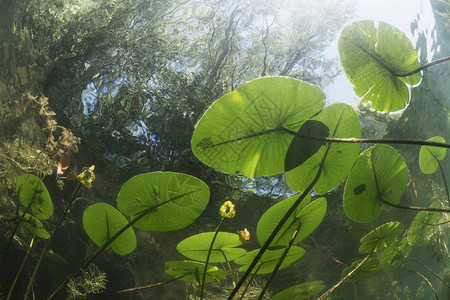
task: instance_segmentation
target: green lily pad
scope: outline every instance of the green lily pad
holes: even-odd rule
[[[182,276],[179,280],[200,285],[203,277],[205,264],[204,263],[189,261],[172,261],[166,263],[166,274],[175,278]],[[222,270],[215,266],[208,266],[206,274],[205,283],[214,282],[219,282],[225,278],[227,274],[224,270]]]
[[[368,103],[372,108],[379,111],[392,112],[404,109],[409,102],[411,96],[407,85],[414,85],[419,83],[421,79],[421,72],[405,77],[398,76],[419,68],[418,54],[405,34],[387,23],[368,20],[354,22],[343,29],[338,44],[341,62],[348,79],[354,86],[355,93],[361,98],[364,103]]]
[[[321,174],[314,187],[315,191],[320,194],[327,192],[343,181],[352,167],[359,154],[360,148],[360,144],[340,143],[329,142],[323,145],[311,156],[299,166],[291,170],[286,172],[286,179],[289,185],[293,190],[302,192],[310,185],[312,180],[320,170]],[[318,122],[325,125],[329,128],[329,137],[340,138],[361,138],[361,133],[360,122],[353,108],[346,104],[339,103],[328,106],[308,122]]]
[[[289,242],[301,221],[300,229],[294,243],[298,243],[309,235],[318,227],[326,213],[327,202],[325,198],[319,198],[310,203],[309,194],[299,205],[292,215],[288,219],[276,236],[270,246],[286,246]],[[282,218],[296,200],[298,199],[299,195],[295,195],[274,205],[266,211],[258,223],[257,230],[257,235],[259,243],[263,245],[271,234]]]
[[[407,234],[407,238],[409,245],[413,246],[421,242],[429,233],[433,227],[432,225],[436,224],[442,215],[442,213],[436,212],[424,211],[420,211],[416,216],[410,226]],[[431,203],[430,208],[442,208],[438,201]]]
[[[241,245],[242,245],[237,234],[223,232],[219,232],[214,242],[211,252],[209,261],[213,263],[231,261],[246,254],[246,250],[241,248],[234,248]],[[191,259],[206,262],[206,260],[209,250],[215,232],[205,232],[207,233],[202,233],[186,238],[177,245],[177,250],[183,255]]]
[[[276,294],[271,300],[287,300],[285,299],[294,300],[309,299],[317,294],[322,291],[325,287],[323,281],[311,281],[307,282],[293,286],[282,291]]]
[[[389,222],[378,227],[367,234],[360,240],[362,245],[360,246],[359,251],[363,253],[377,252],[377,251],[386,247],[394,241],[397,237],[403,233],[404,227],[402,223],[398,222]]]
[[[195,220],[202,212],[206,206],[209,198],[209,189],[204,182],[192,176],[186,174],[170,172],[153,172],[135,176],[126,182],[122,187],[119,193],[117,202],[118,208],[125,215],[134,218],[143,216],[140,220],[135,223],[135,226],[144,229],[154,231],[169,231],[184,228]]]
[[[358,222],[370,222],[376,219],[380,214],[382,209],[391,209],[392,207],[382,203],[381,199],[387,202],[394,204],[398,203],[408,181],[408,170],[406,164],[400,154],[394,148],[381,144],[370,148],[361,153],[351,171],[348,177],[344,192],[344,209],[348,217]]]
[[[243,175],[250,178],[280,174],[284,172],[284,160],[289,146],[294,136],[282,130],[284,128],[296,133],[303,123],[323,108],[324,104],[324,95],[320,90],[309,84],[296,79],[281,77],[265,77],[248,82],[237,89],[225,95],[212,104],[197,124],[191,142],[193,151],[197,158],[209,166],[226,173]]]
[[[18,177],[16,181],[16,190],[18,194],[20,202],[24,207],[30,206],[30,210],[32,215],[38,219],[48,219],[53,213],[53,204],[48,191],[45,185],[39,178],[34,175],[30,174],[26,174]]]
[[[28,230],[31,234],[35,235],[40,238],[44,239],[48,239],[50,236],[49,232],[45,230],[43,225],[41,221],[33,216],[29,214],[25,214],[23,220],[22,226]]]
[[[435,147],[429,146],[421,146],[419,154],[419,164],[421,171],[425,174],[432,174],[438,169],[439,165],[439,161],[444,159],[446,155],[446,148]],[[426,141],[445,143],[445,139],[439,136],[434,137],[430,138]]]
[[[275,250],[266,250],[256,265],[251,272],[251,274],[264,274],[271,273],[275,268],[281,256],[285,249],[283,248]],[[292,264],[303,256],[305,251],[302,247],[292,246],[282,263],[279,269],[282,269]],[[246,271],[258,253],[260,249],[256,249],[239,258],[234,261],[235,263],[243,266],[239,268],[239,271],[244,272]]]
[[[356,272],[352,274],[349,280],[350,281],[356,281],[360,280],[365,279],[373,275],[377,272],[378,272],[380,268],[380,264],[378,259],[374,258],[369,258]],[[351,271],[353,271],[362,260],[363,259],[361,259],[354,262],[353,262],[351,266],[344,269],[341,275],[341,279],[348,275]]]
[[[389,245],[383,252],[380,257],[380,264],[384,264],[388,266],[389,269],[393,269],[401,264],[406,258],[401,254],[408,256],[412,251],[412,247],[407,245],[407,239],[403,238],[402,240],[396,240]]]
[[[130,222],[116,209],[110,205],[105,203],[97,203],[88,207],[83,214],[83,226],[87,234],[94,242],[97,246],[101,247]],[[136,247],[136,237],[133,228],[131,227],[126,230],[112,242],[110,246],[113,251],[120,255],[125,255],[133,251]]]

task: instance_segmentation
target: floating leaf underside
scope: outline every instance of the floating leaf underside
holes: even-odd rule
[[[175,278],[182,276],[179,280],[199,285],[200,278],[203,278],[204,270],[204,264],[199,262],[187,261],[172,261],[166,263],[166,274]],[[222,280],[226,277],[227,273],[215,266],[208,266],[208,269],[206,273],[205,283],[214,282],[218,282]]]
[[[315,176],[321,169],[321,174],[314,188],[316,192],[320,194],[327,192],[344,180],[354,163],[359,154],[360,148],[360,144],[340,143],[328,143],[324,145],[313,155],[301,165],[286,173],[286,179],[290,187],[296,191],[302,192],[308,187]],[[353,108],[347,104],[337,103],[329,106],[322,110],[318,115],[311,119],[325,124],[329,129],[329,137],[340,138],[361,138],[361,129],[359,119]]]
[[[255,267],[251,272],[251,274],[266,274],[272,272],[276,266],[281,256],[284,251],[284,248],[276,250],[266,250]],[[285,258],[279,269],[282,269],[292,264],[303,256],[305,252],[303,248],[296,246],[292,246]],[[245,265],[239,268],[239,272],[245,272],[248,268],[256,256],[260,249],[256,249],[239,258],[234,261],[236,264]]]
[[[143,229],[155,231],[168,231],[183,228],[190,224],[199,216],[206,206],[209,199],[209,189],[204,182],[192,176],[185,174],[170,172],[153,172],[135,176],[126,182],[122,187],[118,196],[118,207],[121,212],[128,216],[136,217],[142,214],[146,214],[142,219],[136,222],[135,226]]]
[[[378,272],[380,268],[380,264],[378,259],[374,258],[369,258],[364,264],[360,266],[356,272],[351,275],[349,281],[356,281],[364,279],[369,277]],[[341,275],[341,278],[343,278],[356,268],[358,264],[363,260],[361,259],[352,263],[352,265],[344,269]]]
[[[401,156],[396,150],[389,146],[385,145],[377,145],[364,151],[358,158],[348,177],[344,192],[344,209],[347,215],[352,219],[358,222],[370,222],[376,219],[380,215],[381,209],[391,209],[391,207],[382,203],[380,197],[384,200],[397,205],[408,181],[408,172],[406,164]]]
[[[390,270],[400,265],[405,259],[404,255],[408,256],[412,252],[412,247],[408,246],[407,239],[403,238],[402,240],[396,240],[389,245],[382,253],[380,257],[380,264],[386,264]]]
[[[311,281],[307,282],[293,286],[282,291],[276,294],[271,300],[283,300],[287,299],[294,300],[309,299],[317,294],[322,291],[325,287],[323,281]]]
[[[40,238],[44,239],[48,239],[50,236],[49,232],[46,231],[41,221],[33,216],[29,214],[24,214],[24,219],[22,223],[23,227],[27,229],[31,234],[35,235]]]
[[[246,250],[235,247],[242,245],[237,234],[225,232],[219,232],[214,242],[213,248],[212,248],[209,261],[212,263],[231,261],[246,254]],[[191,236],[185,239],[178,244],[176,248],[183,255],[191,259],[205,262],[207,257],[210,246],[215,232],[206,232]]]
[[[444,159],[446,155],[446,149],[444,148],[428,146],[421,146],[419,154],[419,164],[421,171],[425,174],[432,174],[438,169],[439,165],[439,161]],[[445,143],[445,138],[438,136],[434,137],[430,138],[426,141]]]
[[[52,216],[53,212],[53,204],[48,191],[45,185],[37,176],[30,174],[25,174],[18,177],[16,181],[16,190],[18,194],[20,202],[25,208],[31,204],[30,210],[32,215],[36,218],[45,220]]]
[[[195,155],[203,162],[209,166],[226,173],[243,175],[250,178],[280,174],[284,172],[284,160],[288,147],[294,136],[276,130],[281,127],[297,132],[301,124],[323,108],[324,104],[324,95],[320,90],[309,84],[296,79],[284,77],[266,77],[248,82],[237,89],[225,95],[212,104],[197,124],[192,139],[192,148]]]
[[[355,22],[344,28],[338,43],[341,62],[348,79],[354,86],[354,90],[364,103],[369,103],[372,108],[379,111],[392,112],[404,109],[409,102],[409,88],[404,84],[414,85],[419,83],[421,79],[420,72],[407,77],[400,77],[396,75],[405,74],[420,67],[417,53],[408,38],[396,28],[386,23],[365,20]]]
[[[389,222],[378,227],[370,232],[364,236],[361,240],[362,245],[359,249],[360,252],[365,253],[375,252],[386,247],[394,241],[397,237],[403,233],[404,227],[402,223],[398,222]]]
[[[410,226],[408,231],[407,236],[408,243],[412,246],[416,245],[422,241],[430,232],[433,228],[432,224],[436,224],[443,214],[438,212],[420,211],[416,216]],[[430,208],[442,208],[438,201],[431,203]]]
[[[110,205],[105,203],[97,203],[88,207],[83,214],[83,227],[90,238],[100,247],[104,245],[107,241],[128,224],[128,220],[116,209]],[[113,251],[120,255],[125,255],[133,251],[136,247],[136,237],[133,228],[131,227],[126,230],[112,242],[110,246]]]

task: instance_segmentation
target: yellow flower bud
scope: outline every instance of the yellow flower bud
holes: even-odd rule
[[[220,215],[224,218],[232,218],[235,216],[235,212],[234,205],[231,201],[225,201],[221,207],[220,208]]]
[[[95,178],[94,170],[95,166],[93,164],[91,167],[87,168],[83,168],[83,170],[76,178],[84,187],[89,188],[91,187],[92,182]]]

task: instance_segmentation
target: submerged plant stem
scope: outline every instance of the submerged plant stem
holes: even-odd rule
[[[401,254],[403,257],[416,263],[419,264],[424,267],[430,272],[437,278],[445,285],[450,289],[450,285],[446,282],[437,274],[430,268],[426,265],[419,261],[412,258],[411,258],[405,254],[397,250],[397,252]]]
[[[24,257],[20,267],[19,268],[12,284],[11,285],[9,292],[7,296],[6,300],[10,300],[11,298],[12,293],[15,286],[24,266],[33,246],[35,236],[33,235],[28,249],[25,256]]]
[[[430,287],[434,293],[435,296],[437,300],[441,300],[440,299],[436,291],[431,283],[424,275],[419,272],[410,270],[406,268],[403,268],[409,272],[414,273],[418,275],[424,279]]]
[[[412,206],[405,206],[391,203],[385,200],[380,196],[378,198],[382,203],[392,207],[403,209],[413,210],[424,211],[436,212],[449,213],[450,211],[450,209],[440,208],[431,208]]]

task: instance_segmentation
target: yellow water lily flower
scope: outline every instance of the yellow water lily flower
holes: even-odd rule
[[[235,211],[234,207],[235,205],[230,201],[225,201],[221,207],[220,208],[220,215],[224,218],[233,218],[235,215]]]
[[[91,167],[87,168],[83,168],[83,170],[76,178],[84,187],[89,188],[91,187],[92,182],[95,178],[95,175],[93,171],[94,171],[95,167],[93,164]]]

